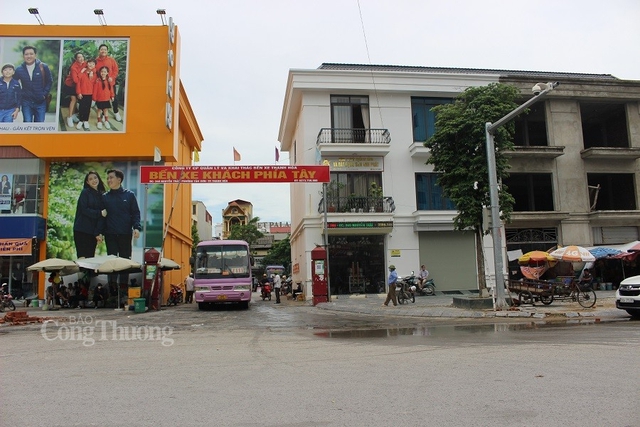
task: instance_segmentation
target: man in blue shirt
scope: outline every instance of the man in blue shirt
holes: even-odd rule
[[[390,272],[388,279],[388,293],[385,301],[383,306],[388,306],[389,302],[392,301],[394,306],[397,306],[397,299],[395,291],[396,284],[398,277],[395,266],[390,264],[389,268]]]
[[[140,219],[140,211],[135,194],[131,191],[123,188],[121,184],[124,178],[124,174],[121,170],[115,169],[107,170],[107,184],[110,190],[103,197],[106,214],[106,222],[104,236],[108,255],[115,255],[124,258],[131,258],[132,252],[132,237],[137,239],[140,235],[141,228]],[[120,276],[120,284],[128,284],[128,275],[124,274]],[[114,276],[110,276],[110,282],[113,282]]]

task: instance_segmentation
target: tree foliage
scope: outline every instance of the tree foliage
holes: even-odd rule
[[[191,256],[195,258],[197,253],[197,246],[200,242],[199,234],[198,231],[197,226],[195,222],[193,222],[191,227],[192,245]]]
[[[271,248],[263,259],[262,262],[264,266],[271,265],[280,265],[284,266],[286,271],[290,271],[291,259],[291,252],[290,239],[288,235],[286,238],[280,241],[274,243]]]
[[[425,142],[425,146],[431,150],[431,156],[427,163],[434,164],[434,171],[438,173],[438,185],[442,188],[443,194],[455,203],[458,212],[454,220],[454,229],[459,230],[472,229],[475,236],[478,285],[479,290],[486,290],[485,264],[482,249],[482,237],[486,232],[483,228],[483,210],[490,205],[490,197],[486,142],[486,122],[494,123],[518,107],[515,101],[520,95],[516,87],[494,83],[487,86],[469,88],[457,97],[454,103],[442,105],[432,108],[436,115],[435,134]],[[514,122],[510,122],[494,130],[496,173],[499,182],[508,175],[509,163],[503,152],[513,149]],[[502,220],[509,221],[515,201],[503,184],[498,193]]]
[[[228,237],[229,240],[243,240],[247,242],[251,246],[256,243],[258,239],[264,236],[264,234],[258,230],[257,224],[260,220],[260,217],[255,217],[246,224],[236,224],[231,227],[230,233]]]
[[[483,234],[483,207],[490,206],[485,124],[499,120],[518,106],[515,102],[520,93],[516,87],[494,83],[487,86],[469,88],[457,97],[454,103],[433,107],[436,114],[435,133],[424,145],[431,150],[431,156],[427,162],[434,165],[434,171],[438,173],[438,184],[443,190],[444,195],[455,203],[458,213],[454,220],[456,230],[473,229]],[[508,176],[508,160],[502,152],[513,148],[514,123],[510,122],[494,131],[495,155],[498,181]],[[504,220],[508,220],[513,209],[514,199],[503,185],[499,192],[500,207]]]

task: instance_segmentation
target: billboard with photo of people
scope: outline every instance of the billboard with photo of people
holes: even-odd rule
[[[47,257],[75,260],[82,257],[86,258],[116,252],[120,255],[128,250],[132,259],[141,262],[144,247],[160,248],[162,244],[163,226],[164,188],[162,184],[140,185],[139,174],[140,166],[151,164],[147,162],[114,162],[77,163],[55,162],[50,165],[47,231]],[[117,203],[110,204],[109,195],[104,196],[111,191],[111,195],[117,196]],[[120,241],[110,241],[111,236],[122,236]],[[111,247],[112,243],[121,247]]]
[[[0,133],[105,132],[125,132],[125,116],[129,39],[38,39],[11,37],[0,37],[0,61],[4,85],[0,91]]]

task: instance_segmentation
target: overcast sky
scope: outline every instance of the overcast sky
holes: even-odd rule
[[[189,0],[162,1],[134,0],[87,1],[69,0],[14,0],[1,2],[0,22],[10,24],[38,24],[26,9],[36,6],[46,25],[99,25],[93,9],[102,7],[107,25],[161,25],[156,9],[163,8],[178,26],[182,39],[181,78],[204,136],[200,165],[233,165],[233,146],[243,156],[238,165],[273,164],[288,69],[313,69],[325,62],[554,71],[609,74],[624,79],[640,80],[640,59],[638,44],[640,40],[640,1],[636,0],[424,0]],[[193,198],[204,202],[216,222],[221,222],[221,211],[230,200],[241,199],[253,202],[255,215],[263,221],[290,221],[289,184],[193,184]],[[279,165],[288,165],[289,153],[281,153]]]

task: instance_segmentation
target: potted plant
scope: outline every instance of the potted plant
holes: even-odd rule
[[[352,212],[350,213],[355,213],[358,206],[358,199],[355,193],[351,193],[348,197],[346,207],[347,211]]]
[[[374,210],[377,212],[382,212],[383,188],[375,182],[371,182],[369,189],[370,207],[370,211]]]

